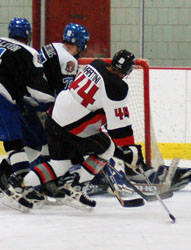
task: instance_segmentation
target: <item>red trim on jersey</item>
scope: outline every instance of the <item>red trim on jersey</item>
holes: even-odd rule
[[[85,130],[86,127],[91,124],[94,124],[100,120],[101,120],[101,125],[105,124],[106,119],[105,116],[106,115],[101,114],[97,114],[96,116],[89,120],[83,123],[76,128],[75,128],[69,131],[72,133],[76,135],[80,133],[84,130]]]
[[[134,136],[130,136],[128,137],[117,139],[112,139],[117,146],[125,146],[130,144],[134,144],[135,143],[134,140]]]

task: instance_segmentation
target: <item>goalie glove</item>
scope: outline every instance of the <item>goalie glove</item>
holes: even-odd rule
[[[144,165],[144,159],[142,153],[141,145],[129,145],[122,148],[123,152],[123,159],[126,165],[134,171],[137,172],[137,171],[139,168],[139,167]]]

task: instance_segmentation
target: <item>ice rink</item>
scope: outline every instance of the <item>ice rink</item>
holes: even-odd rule
[[[96,196],[94,197],[97,202],[97,205],[93,212],[87,213],[62,205],[47,205],[40,209],[33,210],[29,213],[25,214],[7,207],[0,203],[0,249],[3,250],[107,250],[191,250],[191,183],[187,187],[180,191],[175,192],[173,197],[164,201],[169,210],[176,218],[176,223],[173,224],[167,213],[158,201],[146,203],[143,207],[133,208],[123,208],[115,198],[109,195]]]

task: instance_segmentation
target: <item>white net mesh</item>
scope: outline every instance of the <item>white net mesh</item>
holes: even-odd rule
[[[164,162],[157,143],[152,122],[152,119],[150,111],[150,103],[146,104],[146,101],[149,101],[149,88],[147,94],[147,89],[145,89],[145,84],[149,87],[149,83],[145,82],[144,75],[144,68],[137,66],[134,70],[129,77],[123,79],[128,83],[129,88],[128,101],[128,107],[129,111],[135,138],[135,142],[142,145],[142,148],[146,159],[146,151],[147,153],[147,163],[152,165],[153,167],[158,168],[158,166],[164,164]],[[150,119],[146,118],[150,116]]]

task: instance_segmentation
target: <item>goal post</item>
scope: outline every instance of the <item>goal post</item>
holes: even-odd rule
[[[159,165],[164,164],[161,153],[160,153],[156,139],[153,126],[152,124],[150,102],[149,77],[149,67],[148,60],[142,59],[136,59],[136,64],[135,68],[132,73],[128,76],[123,79],[128,83],[129,88],[128,99],[128,107],[132,124],[133,132],[134,130],[135,143],[143,145],[142,146],[145,161],[148,165],[153,167],[158,168]],[[81,67],[92,62],[95,58],[81,58],[77,61],[79,61],[79,66]],[[98,58],[110,64],[111,64],[112,58]]]

